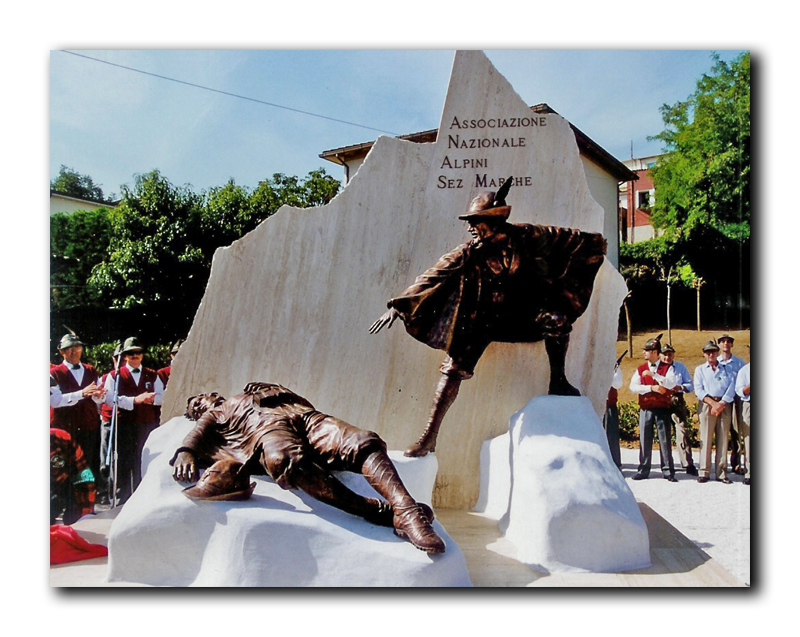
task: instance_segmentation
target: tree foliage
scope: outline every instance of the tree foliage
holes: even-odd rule
[[[50,182],[50,189],[71,196],[101,203],[111,203],[114,198],[106,198],[100,185],[95,184],[90,176],[81,174],[71,168],[61,165],[58,176]]]
[[[110,307],[141,310],[145,315],[188,328],[204,292],[215,250],[241,238],[285,204],[298,207],[325,204],[337,194],[341,183],[323,170],[312,171],[305,180],[279,174],[261,182],[253,191],[232,181],[199,194],[192,191],[190,186],[174,186],[158,170],[149,173],[136,175],[133,187],[123,187],[123,198],[119,206],[109,213],[111,228],[109,246],[105,258],[93,269],[89,281],[90,288]]]
[[[668,154],[661,158],[651,170],[657,196],[651,218],[654,227],[672,235],[685,233],[699,224],[713,225],[729,236],[748,237],[750,220],[750,55],[747,51],[728,64],[715,55],[711,71],[698,79],[696,91],[684,101],[662,106],[661,111],[665,127],[663,132],[651,138],[663,141],[663,151]]]
[[[71,214],[59,213],[50,216],[50,242],[51,306],[55,311],[77,307],[90,307],[98,305],[99,298],[95,290],[87,285],[92,269],[106,258],[109,246],[111,230],[110,210],[105,207],[93,210],[77,211]]]

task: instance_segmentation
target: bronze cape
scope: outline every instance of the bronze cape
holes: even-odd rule
[[[604,259],[606,241],[600,234],[540,225],[502,223],[501,237],[494,241],[465,244],[446,254],[400,295],[390,300],[388,306],[398,311],[409,334],[430,347],[443,350],[456,360],[478,344],[480,351],[477,356],[466,354],[473,366],[489,342],[536,342],[547,336],[564,336],[570,333],[573,322],[585,311],[592,293],[594,279]]]

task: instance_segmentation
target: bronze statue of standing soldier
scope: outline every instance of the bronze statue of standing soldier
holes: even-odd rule
[[[457,396],[461,382],[472,377],[478,360],[491,342],[536,342],[544,340],[551,371],[549,395],[579,396],[580,392],[568,382],[565,373],[565,361],[572,325],[588,306],[596,275],[604,259],[606,242],[602,234],[549,226],[507,223],[512,208],[504,201],[514,180],[511,176],[497,192],[482,192],[473,199],[467,212],[458,217],[468,223],[472,240],[441,257],[437,263],[418,277],[402,294],[387,301],[388,311],[370,327],[373,335],[400,318],[409,334],[432,348],[445,350],[447,357],[440,368],[442,375],[437,387],[431,412],[423,436],[405,451],[405,456],[418,457],[434,451],[442,420]]]

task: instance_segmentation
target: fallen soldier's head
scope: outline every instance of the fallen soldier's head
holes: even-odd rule
[[[209,410],[222,404],[226,399],[216,392],[210,393],[203,393],[190,397],[187,401],[187,408],[185,417],[191,420],[197,420],[205,413]]]

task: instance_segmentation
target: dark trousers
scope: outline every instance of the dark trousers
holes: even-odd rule
[[[670,409],[666,408],[662,409],[640,409],[639,423],[640,435],[640,446],[638,474],[648,477],[651,469],[651,461],[653,438],[653,427],[657,432],[660,446],[661,470],[664,475],[674,475],[674,468],[671,447],[672,421],[670,415]]]
[[[123,503],[131,496],[142,480],[141,464],[143,448],[150,433],[157,427],[157,423],[147,424],[135,424],[121,417],[118,422],[117,465],[117,490],[119,501]],[[108,441],[108,445],[113,445],[113,434]],[[112,454],[112,464],[110,468],[113,474],[113,451]]]
[[[100,479],[99,473],[100,463],[99,454],[100,438],[100,433],[99,429],[89,430],[78,428],[73,435],[74,441],[79,444],[88,463],[96,482]]]
[[[619,417],[618,406],[616,405],[607,406],[604,421],[604,426],[612,459],[617,468],[621,468],[621,461],[619,439]]]

